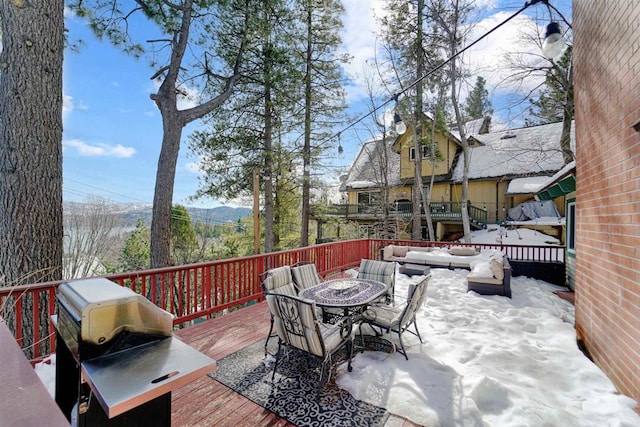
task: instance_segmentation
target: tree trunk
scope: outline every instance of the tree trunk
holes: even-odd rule
[[[464,125],[459,106],[457,90],[457,77],[456,60],[451,60],[450,65],[451,95],[457,124],[461,141],[460,142],[462,148],[464,164],[460,205],[464,237],[466,244],[471,242],[470,222],[468,212],[468,188],[469,166],[470,157],[468,144]],[[455,36],[449,40],[450,46],[450,54],[452,58],[457,52]],[[458,22],[457,17],[454,22]],[[455,29],[452,34],[456,34]]]
[[[0,27],[2,31],[2,50],[0,57],[0,212],[0,286],[10,286],[27,283],[43,282],[62,279],[63,229],[62,206],[62,66],[64,43],[63,4],[62,0],[41,0],[36,2],[0,1]],[[32,337],[32,301],[26,298],[23,302],[23,331],[25,336]],[[41,324],[48,324],[48,306],[45,301],[39,301]],[[7,318],[7,324],[15,333],[15,319]],[[22,342],[23,348],[34,343]],[[8,313],[1,313],[4,318]]]
[[[192,108],[185,110],[177,110],[178,78],[189,39],[190,26],[192,21],[193,5],[193,0],[186,0],[178,9],[182,13],[180,29],[175,33],[171,42],[171,58],[166,74],[157,94],[151,95],[161,113],[163,120],[163,140],[158,163],[152,215],[151,234],[151,253],[150,260],[152,268],[159,268],[171,265],[170,233],[172,201],[175,178],[175,174],[183,129],[187,124],[203,117],[222,104],[230,97],[235,82],[240,78],[239,69],[246,42],[246,37],[239,48],[233,75],[229,78],[220,94]]]
[[[151,226],[151,268],[158,268],[172,265],[170,245],[170,237],[172,201],[176,169],[182,131],[182,126],[178,125],[177,111],[172,111],[166,108],[160,108],[163,119],[163,136],[162,145],[157,167]]]
[[[574,114],[574,100],[573,85],[572,62],[567,73],[567,84],[566,82],[567,91],[563,111],[563,123],[560,143],[563,156],[563,160],[565,165],[573,161],[574,157],[571,147],[571,126]]]
[[[265,221],[264,244],[266,254],[274,251],[274,218],[273,173],[273,154],[272,150],[273,146],[272,136],[273,130],[273,115],[271,95],[271,87],[268,81],[265,86],[265,119],[264,142],[265,155],[264,164],[264,174],[265,178],[264,187],[264,215]]]
[[[305,85],[305,126],[304,133],[303,166],[302,198],[301,221],[301,230],[300,247],[308,247],[310,208],[310,175],[311,153],[311,111],[312,83],[311,78],[313,57],[312,56],[312,16],[313,8],[311,0],[309,0],[307,7],[307,15],[306,19],[307,31],[306,62]]]
[[[422,133],[423,129],[419,125],[423,111],[423,104],[422,100],[423,94],[423,84],[421,79],[416,86],[416,101],[414,115],[414,124],[413,128],[414,136],[415,161],[414,180],[414,186],[412,194],[413,208],[412,240],[422,240],[422,216],[421,201],[425,212],[429,207],[424,204],[422,174],[422,152],[421,139],[418,134],[418,128]],[[417,54],[416,75],[419,80],[424,74],[424,63],[423,30],[422,26],[424,7],[424,0],[418,0],[417,11],[417,34],[416,44],[418,53]]]

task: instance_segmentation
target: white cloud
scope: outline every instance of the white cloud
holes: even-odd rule
[[[522,33],[535,31],[536,23],[531,17],[521,14],[499,28],[464,54],[464,61],[469,67],[472,75],[482,76],[486,79],[490,97],[516,92],[526,92],[542,83],[542,78],[532,78],[518,82],[508,82],[508,78],[511,73],[504,58],[507,53],[521,52],[531,59],[540,58],[539,53],[540,48],[531,41],[525,42]],[[377,36],[379,29],[379,18],[384,15],[384,0],[352,0],[344,4],[346,13],[343,18],[344,28],[342,33],[343,43],[342,50],[353,57],[351,63],[344,66],[346,74],[354,81],[347,89],[347,103],[352,104],[361,100],[367,96],[364,81],[367,73],[371,73],[371,67],[376,57],[376,49],[380,48]],[[474,4],[485,18],[478,22],[467,37],[467,46],[512,15],[511,11],[491,13],[500,3],[496,0],[480,0]],[[462,88],[463,98],[469,88]],[[471,79],[472,85],[476,79]],[[544,30],[538,28],[539,33]]]
[[[194,174],[199,175],[203,173],[201,168],[201,164],[200,160],[195,162],[191,162],[187,163],[184,167],[186,171]]]
[[[506,58],[507,54],[519,54],[531,61],[540,60],[540,48],[525,33],[535,32],[536,24],[528,15],[519,15],[499,28],[465,53],[465,62],[469,65],[473,75],[483,76],[486,80],[490,91],[494,90],[497,94],[518,91],[529,91],[542,82],[540,78],[531,78],[524,81],[513,82],[508,79],[514,73],[510,69]],[[498,12],[481,21],[474,27],[469,37],[470,44],[507,19],[512,14],[505,12]]]
[[[77,110],[86,110],[88,109],[86,105],[84,105],[81,101],[77,103],[75,102],[74,101],[72,96],[65,94],[63,94],[63,115],[65,115],[72,111]]]
[[[63,147],[68,148],[74,148],[81,156],[88,157],[93,157],[100,156],[109,157],[128,158],[133,156],[137,151],[132,147],[126,147],[120,144],[114,145],[116,146],[101,143],[94,145],[90,145],[78,139],[69,140],[63,141]]]
[[[368,68],[367,63],[372,63],[376,56],[378,24],[376,17],[382,16],[384,12],[383,8],[384,0],[353,0],[344,3],[345,13],[343,20],[342,43],[343,41],[342,51],[352,56],[352,61],[344,66],[346,74],[354,81],[355,85],[347,87],[347,102],[360,99],[366,95],[362,82],[364,69]]]

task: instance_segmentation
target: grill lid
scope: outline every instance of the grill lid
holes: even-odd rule
[[[99,345],[108,342],[121,332],[125,331],[160,336],[172,336],[173,315],[155,305],[144,297],[105,278],[93,278],[61,284],[58,289],[58,301],[75,321],[80,325],[80,339],[87,343]]]

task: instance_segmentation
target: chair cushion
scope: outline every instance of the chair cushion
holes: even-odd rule
[[[264,281],[267,292],[284,294],[287,295],[297,295],[296,289],[295,289],[291,273],[291,270],[289,266],[284,266],[269,270]]]
[[[385,328],[390,328],[395,329],[398,325],[402,314],[405,308],[405,304],[397,306],[373,305],[363,312],[363,316],[366,321],[370,321]]]
[[[325,346],[326,352],[331,352],[343,343],[343,339],[340,333],[340,325],[334,325],[323,323],[319,324],[320,333],[322,336]]]
[[[315,285],[319,284],[321,281],[316,269],[315,264],[305,264],[300,266],[292,267],[291,270],[292,274],[296,287],[300,290],[306,289]]]
[[[360,264],[357,278],[366,279],[379,281],[391,286],[393,285],[395,273],[395,264],[396,263],[363,259]]]

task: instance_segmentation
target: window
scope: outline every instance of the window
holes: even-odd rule
[[[573,199],[568,201],[567,205],[566,226],[566,245],[568,253],[575,255],[575,218],[576,208],[575,199]]]
[[[378,192],[359,192],[358,195],[358,204],[368,205],[375,204],[379,201],[380,197],[380,193]]]
[[[429,151],[429,146],[423,144],[422,149],[422,160],[431,156],[431,154]],[[415,147],[411,147],[409,151],[409,160],[414,162],[415,158]]]

